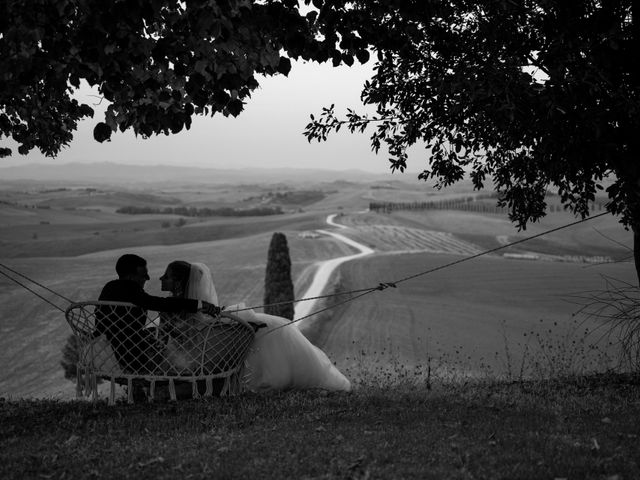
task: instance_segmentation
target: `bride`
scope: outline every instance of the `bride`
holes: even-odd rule
[[[312,344],[300,331],[297,326],[285,318],[247,310],[240,311],[244,305],[228,306],[224,315],[232,318],[236,316],[257,328],[256,335],[246,360],[246,385],[249,390],[254,391],[317,388],[332,390],[351,391],[351,383],[332,363],[324,352]],[[209,268],[201,263],[190,263],[182,261],[175,261],[170,263],[161,279],[163,291],[168,291],[177,296],[205,301],[218,305],[218,299]],[[211,321],[209,316],[201,314],[190,314],[186,321],[193,323]],[[180,355],[169,355],[169,361],[180,363]]]

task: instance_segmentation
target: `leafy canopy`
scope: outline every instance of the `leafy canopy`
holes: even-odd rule
[[[225,0],[217,1],[195,0],[9,0],[0,3],[0,138],[11,138],[19,144],[18,153],[25,154],[35,148],[48,156],[54,156],[71,141],[79,120],[94,115],[91,106],[79,103],[72,95],[84,79],[109,103],[104,118],[94,129],[94,138],[101,142],[109,139],[114,131],[131,129],[143,138],[162,133],[169,135],[190,127],[193,114],[238,115],[254,89],[258,87],[257,75],[287,74],[291,67],[290,58],[310,58],[325,48],[313,33],[310,18],[300,12],[297,0]],[[11,155],[11,149],[0,147],[0,157]]]
[[[392,170],[405,170],[409,146],[425,144],[427,165],[419,178],[436,180],[438,186],[446,186],[463,178],[467,171],[478,190],[489,180],[500,195],[500,205],[509,207],[511,217],[521,228],[544,215],[546,189],[556,187],[564,203],[576,213],[585,216],[605,176],[615,180],[608,188],[610,212],[622,214],[625,224],[640,223],[640,106],[637,62],[639,35],[639,6],[630,0],[499,0],[407,0],[361,0],[348,2],[326,1],[319,17],[322,33],[340,37],[339,48],[365,45],[377,54],[374,77],[364,85],[363,102],[376,106],[376,114],[367,116],[349,110],[344,118],[337,118],[333,106],[324,109],[319,118],[313,116],[305,131],[309,140],[322,140],[342,126],[358,133],[372,126],[371,145],[376,152],[384,145],[388,151]]]

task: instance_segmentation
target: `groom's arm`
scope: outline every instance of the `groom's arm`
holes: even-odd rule
[[[216,306],[207,302],[191,299],[187,299],[176,297],[160,297],[151,295],[144,291],[144,289],[134,282],[119,280],[109,282],[104,288],[98,300],[119,301],[132,303],[144,309],[162,312],[175,313],[186,311],[192,313],[202,310],[206,313],[214,316],[221,310]]]
[[[175,297],[159,297],[148,294],[141,289],[133,303],[145,309],[161,312],[175,313],[184,311],[194,313],[198,311],[202,306],[202,302],[192,299],[187,299]]]
[[[172,313],[183,312],[196,313],[194,312],[202,311],[208,315],[215,316],[219,315],[222,309],[214,304],[204,301],[174,297],[159,297],[153,296],[141,290],[142,294],[137,304],[149,310]]]

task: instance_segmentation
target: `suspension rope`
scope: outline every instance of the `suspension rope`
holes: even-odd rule
[[[258,309],[261,308],[285,305],[293,303],[297,303],[301,302],[321,299],[364,292],[368,292],[383,289],[379,287],[372,287],[346,291],[339,292],[335,292],[332,294],[321,295],[312,297],[308,297],[285,301],[271,303],[249,307],[245,307],[240,309],[234,309],[233,312],[238,312]]]
[[[74,303],[74,301],[57,292],[38,282],[15,270],[1,263],[0,262],[0,267],[1,267],[21,277],[51,293],[63,299],[69,303]],[[5,274],[4,275],[17,283],[19,283],[14,279]]]
[[[296,323],[300,321],[325,311],[342,305],[379,290],[380,289],[377,287],[371,288],[365,291],[363,289],[359,291],[363,292],[355,296],[334,304],[328,306],[299,318],[291,321],[287,323],[274,328],[266,332],[265,335],[270,334],[281,328],[287,327],[294,323]],[[349,293],[350,292],[345,292],[341,294]]]
[[[28,286],[16,279],[12,277],[5,272],[0,269],[0,274],[4,275],[5,277],[21,286],[35,295],[44,301],[60,311],[64,313],[65,310],[38,293]],[[5,265],[0,264],[1,267]],[[60,297],[64,298],[61,294]],[[48,290],[48,288],[42,287]],[[74,302],[69,301],[70,303]]]
[[[380,291],[389,288],[397,288],[397,284],[450,267],[486,255],[529,241],[536,238],[598,218],[611,213],[604,212],[593,216],[556,227],[497,247],[480,252],[476,254],[411,275],[392,282],[381,282],[377,286],[333,293],[319,296],[297,299],[252,307],[248,307],[234,311],[241,311],[301,302],[311,300],[327,298],[351,294],[362,293],[362,295],[358,295],[330,307],[324,308],[300,318],[291,321],[294,323],[333,307],[338,306],[375,291]]]

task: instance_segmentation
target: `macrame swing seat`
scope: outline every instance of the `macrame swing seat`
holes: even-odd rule
[[[115,404],[115,385],[127,385],[128,403],[133,403],[134,387],[147,389],[147,396],[151,401],[159,388],[167,389],[171,400],[177,400],[176,390],[191,386],[191,396],[234,395],[244,391],[245,361],[255,335],[253,327],[245,320],[235,315],[224,316],[216,319],[202,314],[168,314],[148,313],[136,305],[120,302],[88,301],[71,304],[65,312],[66,318],[76,338],[78,347],[77,378],[77,396],[98,398],[98,379],[110,381],[109,404]]]

